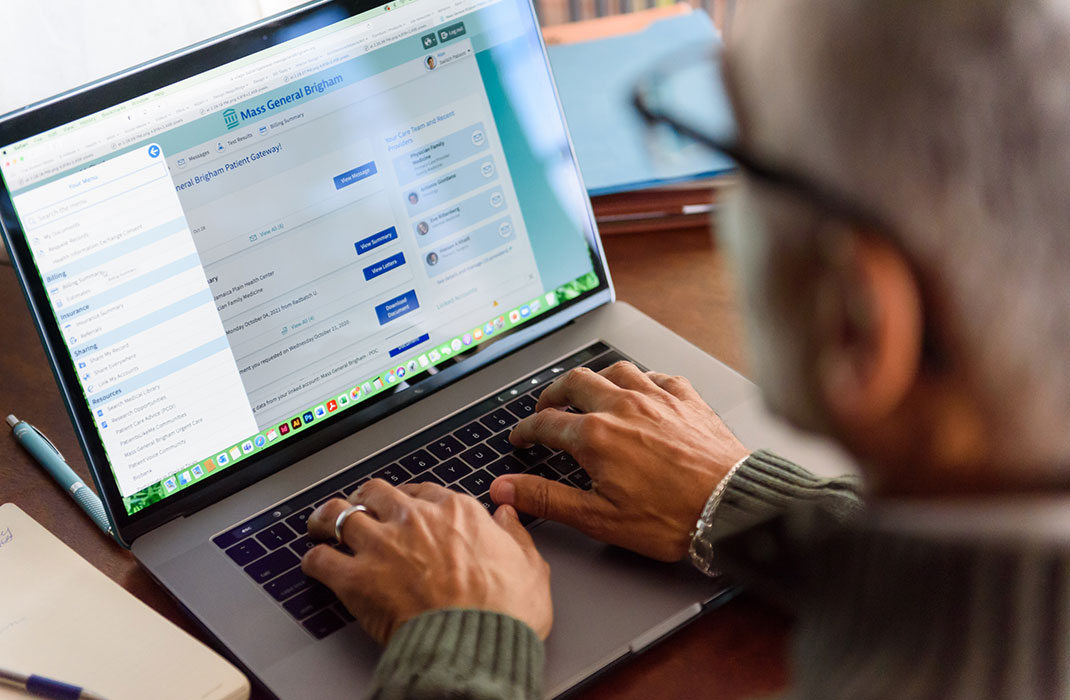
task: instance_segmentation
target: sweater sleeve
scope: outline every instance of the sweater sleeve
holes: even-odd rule
[[[706,535],[713,551],[713,564],[717,569],[742,581],[769,597],[791,607],[810,584],[806,576],[806,555],[798,546],[800,538],[819,530],[837,530],[863,515],[862,485],[857,477],[822,478],[785,459],[766,451],[757,451],[744,462],[727,484],[715,509]]]
[[[391,638],[378,665],[370,698],[377,700],[448,698],[479,700],[540,698],[544,659],[544,646],[532,629],[513,617],[487,611],[460,609],[447,609],[429,612],[407,621]]]
[[[829,479],[816,476],[800,466],[771,452],[760,450],[755,452],[746,460],[727,484],[712,519],[711,539],[717,541],[749,529],[759,524],[775,518],[801,505],[813,506],[823,511],[834,520],[844,522],[858,515],[863,509],[860,480],[855,476],[847,476]]]

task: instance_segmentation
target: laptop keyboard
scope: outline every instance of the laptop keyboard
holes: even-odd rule
[[[507,438],[515,423],[534,412],[539,394],[552,380],[570,369],[584,365],[597,372],[626,357],[599,342],[501,392],[320,483],[212,538],[218,547],[312,636],[323,639],[354,620],[328,588],[300,572],[300,558],[316,544],[308,535],[306,522],[315,507],[333,498],[347,498],[364,482],[376,477],[393,484],[432,482],[475,498],[490,512],[496,508],[488,492],[495,477],[512,473],[528,473],[588,490],[592,479],[570,455],[538,445],[524,449],[514,448]],[[535,518],[521,513],[523,525],[531,526]],[[346,552],[342,544],[335,547]]]

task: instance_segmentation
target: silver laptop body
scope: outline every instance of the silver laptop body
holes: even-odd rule
[[[795,434],[765,415],[756,389],[744,378],[628,305],[616,301],[532,8],[526,0],[404,0],[393,4],[321,1],[0,118],[0,215],[4,236],[98,487],[121,542],[255,681],[280,698],[353,696],[368,686],[380,651],[355,623],[324,626],[326,612],[300,608],[264,560],[296,546],[299,526],[265,529],[299,514],[294,500],[381,472],[385,454],[394,470],[423,446],[412,441],[497,400],[502,407],[572,365],[623,357],[663,372],[686,375],[746,444],[835,469],[843,460],[828,447]],[[533,537],[551,566],[556,622],[547,644],[546,693],[555,697],[646,647],[731,595],[733,589],[682,564],[661,565],[595,542],[555,523],[533,522]],[[330,620],[345,616],[334,604]]]

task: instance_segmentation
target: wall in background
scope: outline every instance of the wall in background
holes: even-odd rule
[[[0,114],[7,112],[235,28],[298,4],[298,0],[0,0],[0,25],[3,29],[0,41],[0,64],[4,73],[0,83]]]

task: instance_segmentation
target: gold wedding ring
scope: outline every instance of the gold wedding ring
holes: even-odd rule
[[[352,513],[359,512],[369,513],[368,509],[363,505],[358,504],[349,507],[340,513],[336,519],[335,526],[335,538],[337,542],[342,543],[342,531],[346,520]]]

